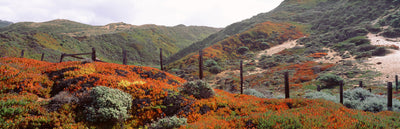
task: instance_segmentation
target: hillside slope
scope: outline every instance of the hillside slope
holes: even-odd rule
[[[202,41],[197,42],[175,54],[176,55],[170,57],[168,61],[170,63],[180,59],[188,54],[198,50],[203,49],[236,34],[239,34],[254,27],[256,25],[267,21],[278,22],[293,22],[310,25],[312,27],[306,32],[312,32],[310,36],[307,40],[303,40],[302,43],[310,42],[315,44],[319,44],[323,42],[328,43],[331,45],[359,35],[366,35],[365,27],[377,19],[384,17],[391,13],[396,12],[398,2],[390,0],[368,1],[362,1],[358,0],[354,1],[348,0],[304,0],[300,1],[294,0],[285,0],[275,9],[269,12],[259,14],[251,18],[228,26],[219,32],[209,36]],[[395,17],[389,20],[394,20],[398,17]],[[370,25],[368,29],[374,29]]]
[[[71,21],[65,20],[55,20],[50,22],[36,23],[29,22],[21,23],[17,23],[0,29],[0,36],[2,37],[0,43],[1,48],[0,53],[1,56],[19,56],[20,51],[24,49],[27,58],[39,59],[43,51],[46,55],[45,60],[55,62],[59,60],[61,53],[85,53],[91,51],[91,47],[95,47],[98,52],[98,56],[101,60],[109,62],[122,62],[122,49],[128,50],[128,60],[130,64],[140,64],[153,65],[157,63],[159,58],[159,48],[163,48],[165,58],[196,41],[200,40],[209,35],[218,31],[219,29],[215,28],[196,26],[184,26],[182,25],[171,27],[151,25],[136,26],[123,23],[115,23],[104,26],[92,26]]]
[[[3,27],[7,26],[13,23],[11,22],[0,20],[0,28]]]
[[[399,128],[400,113],[387,111],[378,113],[365,112],[360,110],[349,109],[333,102],[319,99],[314,100],[301,98],[295,99],[268,99],[245,95],[236,95],[222,90],[214,89],[216,95],[210,98],[202,99],[197,99],[190,95],[185,94],[179,91],[185,80],[154,68],[138,66],[96,62],[92,63],[70,62],[52,63],[23,58],[2,57],[0,61],[0,103],[1,107],[0,114],[0,128],[7,128],[122,128],[145,128],[151,126],[161,118],[171,118],[169,124],[158,124],[163,127],[170,127],[193,128],[313,128]],[[128,119],[117,121],[96,122],[87,117],[89,102],[86,97],[91,90],[99,86],[103,86],[119,90],[129,94],[132,100],[132,106],[128,108]],[[181,125],[175,120],[186,119]],[[115,103],[109,102],[101,107],[109,106]],[[115,112],[115,110],[106,110],[110,112]],[[172,115],[179,117],[173,119]],[[168,125],[172,123],[177,125]]]
[[[323,13],[331,11],[335,6],[340,4],[340,0],[331,0],[325,1],[327,0],[322,1],[316,0],[304,0],[300,2],[293,0],[284,0],[278,7],[273,10],[269,12],[259,14],[251,18],[243,20],[243,21],[231,24],[219,32],[211,35],[203,40],[195,43],[188,47],[180,51],[174,55],[169,58],[168,61],[170,63],[180,59],[188,54],[193,52],[210,46],[225,39],[235,35],[241,33],[254,27],[258,24],[269,21],[276,22],[290,22],[309,23],[317,18]]]
[[[377,33],[390,36],[396,36],[400,29],[396,29],[400,21],[399,14],[399,1],[385,0],[372,1],[350,0],[285,0],[276,8],[269,12],[259,14],[253,17],[231,25],[199,42],[197,42],[173,55],[169,59],[169,69],[185,79],[196,78],[198,69],[197,64],[198,50],[203,49],[205,52],[205,60],[215,60],[219,67],[206,67],[205,69],[217,73],[222,70],[237,69],[239,60],[248,60],[249,62],[245,62],[246,67],[264,67],[265,70],[273,67],[271,66],[281,67],[281,65],[286,65],[296,64],[307,61],[312,61],[315,53],[329,53],[329,51],[333,51],[337,52],[338,61],[354,57],[357,59],[368,58],[374,56],[384,55],[387,50],[381,46],[376,46],[370,43],[366,35],[369,33]],[[278,53],[280,59],[274,57],[262,58],[265,60],[260,63],[251,62],[261,60],[260,56],[255,56],[263,50],[268,51],[269,47],[280,44],[288,40],[296,40],[299,46]],[[263,28],[259,27],[271,23],[276,24]],[[244,50],[247,49],[245,53],[241,53],[240,49]],[[266,33],[259,33],[259,30],[266,31]],[[288,26],[283,26],[278,24],[288,24]],[[273,60],[276,62],[269,62],[266,60]],[[294,33],[285,33],[289,30]],[[260,47],[265,45],[265,48]]]

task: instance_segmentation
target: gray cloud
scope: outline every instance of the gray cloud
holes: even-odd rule
[[[249,18],[259,13],[266,12],[278,6],[283,0],[203,0],[193,1],[195,0],[0,0],[0,19],[15,22],[31,21],[36,22],[42,22],[57,19],[67,19],[93,25],[103,25],[115,22],[123,22],[136,25],[148,24],[152,24],[172,26],[178,24],[211,26],[218,27],[223,27],[238,21]]]

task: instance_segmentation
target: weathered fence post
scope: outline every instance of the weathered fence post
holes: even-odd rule
[[[162,48],[160,48],[160,49],[160,63],[161,71],[164,71],[163,64],[163,58],[162,55],[163,57]]]
[[[241,94],[243,94],[243,62],[241,59],[240,64],[240,87],[241,85],[240,90]]]
[[[202,79],[203,79],[203,57],[202,50],[199,50],[199,78]]]
[[[92,61],[96,61],[96,52],[94,47],[92,47]]]
[[[342,80],[340,83],[340,103],[343,104],[343,89],[344,83]]]
[[[21,54],[20,57],[23,58],[24,56],[24,51],[26,50],[21,50]]]
[[[287,70],[284,74],[284,79],[285,83],[284,81],[285,87],[285,97],[286,99],[290,98],[289,92],[290,94],[289,89],[289,74]]]
[[[388,82],[388,88],[387,86],[388,92],[388,97],[387,95],[388,98],[387,107],[390,112],[392,109],[392,96],[393,98],[392,93],[392,82]]]
[[[127,63],[127,54],[125,49],[122,50],[123,58],[123,65],[126,65]]]
[[[42,53],[41,57],[41,61],[43,61],[44,57],[44,53]]]
[[[65,55],[65,53],[62,53],[60,59],[60,63],[61,63]]]
[[[321,86],[319,85],[317,85],[317,91],[320,92],[321,88]]]
[[[359,81],[359,87],[362,88],[363,88],[363,82],[361,81]]]
[[[395,86],[397,92],[398,90],[398,75],[395,75]]]

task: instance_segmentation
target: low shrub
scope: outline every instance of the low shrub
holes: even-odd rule
[[[162,118],[164,119],[159,119],[158,121],[151,123],[150,127],[148,128],[153,129],[169,129],[178,128],[183,125],[186,125],[187,123],[187,119],[185,118],[179,118],[175,116],[171,116],[173,117]]]
[[[373,45],[368,44],[366,45],[360,45],[357,50],[359,52],[365,52],[376,49],[377,47]]]
[[[270,47],[270,45],[266,42],[262,42],[260,45],[261,50],[269,49]]]
[[[130,94],[124,92],[117,89],[114,89],[102,86],[98,86],[90,90],[88,94],[83,98],[87,101],[83,101],[82,105],[84,105],[84,113],[86,117],[86,121],[87,120],[91,122],[106,122],[115,123],[123,121],[128,118],[128,111],[131,107],[132,103],[132,98]]]
[[[246,54],[249,50],[249,48],[244,46],[243,47],[239,47],[237,50],[237,54],[238,53],[242,55]]]
[[[349,42],[353,43],[357,46],[365,44],[370,44],[370,40],[363,36],[360,36],[360,38],[354,38],[349,41]]]
[[[372,112],[378,112],[382,111],[387,110],[387,97],[382,96],[373,94],[369,92],[369,91],[362,88],[355,88],[357,89],[346,90],[343,95],[344,99],[343,103],[346,107],[356,109]],[[393,103],[393,110],[396,111],[400,111],[400,102],[394,98]]]
[[[372,51],[372,55],[375,56],[382,56],[386,55],[387,51],[385,47],[378,47]]]
[[[215,66],[219,64],[214,60],[212,59],[209,59],[204,62],[204,66],[209,67]]]
[[[216,94],[215,93],[212,87],[207,83],[202,80],[198,80],[196,81],[191,81],[184,84],[181,88],[180,92],[184,93],[182,94],[192,95],[196,98],[199,99],[203,99],[212,97]]]
[[[191,111],[191,104],[189,103],[193,103],[193,99],[191,99],[188,97],[183,95],[178,92],[169,90],[167,90],[168,94],[162,101],[162,105],[165,105],[165,107],[161,108],[162,112],[167,116],[172,116],[176,115],[180,113],[187,113]]]
[[[221,72],[222,70],[222,68],[220,66],[216,65],[217,66],[213,66],[209,68],[209,72],[214,73],[212,74],[217,74]]]
[[[48,110],[51,111],[55,111],[57,110],[65,104],[71,103],[75,103],[78,102],[78,98],[72,95],[68,92],[67,91],[63,91],[59,93],[52,98],[49,103],[47,107]]]
[[[255,96],[261,98],[266,98],[266,96],[262,93],[254,89],[247,89],[243,91],[244,94],[249,95]]]
[[[381,35],[388,38],[395,38],[399,37],[400,33],[400,28],[393,28],[395,29],[392,28],[390,29],[388,29],[384,30],[384,31]]]
[[[321,87],[323,88],[333,88],[333,86],[336,86],[340,84],[340,82],[344,81],[343,80],[342,78],[338,76],[331,73],[326,73],[328,74],[323,74],[318,77],[318,81],[319,81],[325,84],[325,85]]]
[[[325,92],[309,92],[311,93],[306,93],[303,97],[311,99],[323,99],[335,102],[337,102],[335,103],[339,102],[337,98],[335,96]]]

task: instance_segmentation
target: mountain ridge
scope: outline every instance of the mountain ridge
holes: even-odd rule
[[[128,60],[137,64],[142,64],[153,65],[157,64],[159,58],[156,52],[159,48],[163,48],[165,58],[192,43],[220,30],[219,28],[215,28],[200,26],[176,26],[172,27],[152,25],[143,25],[139,26],[122,23],[113,23],[103,26],[93,26],[63,19],[37,23],[33,22],[29,22],[15,23],[6,27],[0,28],[0,33],[3,38],[0,45],[2,46],[0,55],[5,56],[17,56],[22,49],[26,49],[27,54],[27,58],[39,58],[42,52],[49,53],[48,60],[52,62],[59,60],[57,56],[63,53],[78,53],[87,52],[91,47],[95,47],[99,52],[99,57],[106,61],[113,62],[118,62],[122,61],[121,54],[123,48],[133,53],[128,53]],[[24,47],[25,46],[30,46],[30,48]],[[143,45],[147,47],[143,49]]]

